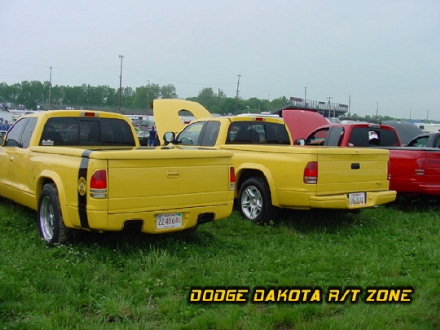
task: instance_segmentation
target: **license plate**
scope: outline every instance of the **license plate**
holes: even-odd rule
[[[359,193],[351,193],[347,196],[349,196],[349,204],[350,206],[365,205],[366,202],[365,199],[366,194],[363,192]]]
[[[157,220],[157,226],[156,224],[157,229],[182,228],[182,220],[183,216],[182,213],[167,213],[165,214],[158,214],[156,218]]]

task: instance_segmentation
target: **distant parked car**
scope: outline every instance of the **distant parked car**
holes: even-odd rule
[[[421,134],[411,140],[406,146],[411,147],[423,147],[440,148],[440,132],[436,133],[427,133]]]

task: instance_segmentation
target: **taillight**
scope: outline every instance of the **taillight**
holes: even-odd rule
[[[107,198],[107,171],[105,170],[99,170],[95,171],[91,178],[90,185],[90,191],[91,197],[96,198]]]
[[[392,161],[388,160],[388,171],[387,180],[391,181],[389,180],[391,180],[391,162]]]
[[[415,169],[415,175],[417,176],[421,176],[425,175],[425,160],[423,159],[419,159],[417,163],[418,163],[418,168]]]
[[[229,180],[230,190],[235,190],[236,180],[235,168],[232,166],[230,166],[229,169]]]
[[[99,117],[99,114],[98,114],[94,112],[85,112],[81,113],[81,116],[88,117]]]
[[[303,182],[307,184],[317,184],[318,178],[318,162],[316,161],[312,161],[307,164],[304,170],[304,173]]]

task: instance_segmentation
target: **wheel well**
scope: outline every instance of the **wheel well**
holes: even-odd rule
[[[258,177],[263,179],[264,181],[265,179],[266,184],[268,183],[266,178],[262,172],[258,170],[248,169],[240,172],[238,180],[237,191],[239,191],[241,186],[243,182],[249,178],[254,177]]]
[[[41,193],[42,190],[45,184],[51,183],[55,185],[54,181],[52,179],[45,177],[41,178],[40,179],[37,188],[36,192],[37,194],[36,198],[37,202],[38,203]]]

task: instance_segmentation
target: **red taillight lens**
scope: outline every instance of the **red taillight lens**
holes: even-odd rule
[[[91,179],[90,186],[91,189],[107,189],[107,171],[105,170],[96,170]]]
[[[392,161],[388,160],[388,167],[387,180],[391,180],[391,162]]]
[[[235,189],[236,179],[235,168],[232,166],[230,166],[229,171],[229,176],[230,190],[234,190]]]
[[[304,175],[303,179],[304,183],[309,184],[317,184],[318,178],[318,165],[317,161],[312,161],[307,164],[304,170]]]

